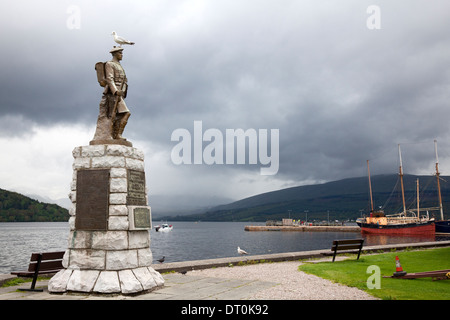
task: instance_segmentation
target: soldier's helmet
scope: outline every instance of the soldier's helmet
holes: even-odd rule
[[[111,54],[112,52],[112,54],[116,52],[122,51],[124,50],[123,48],[114,46],[110,51]]]

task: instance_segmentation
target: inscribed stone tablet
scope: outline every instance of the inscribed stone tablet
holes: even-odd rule
[[[78,230],[107,230],[107,225],[109,198],[109,181],[110,169],[102,169],[100,170],[79,170],[77,173],[77,194],[75,228]]]
[[[138,208],[134,208],[134,227],[137,228],[144,228],[151,229],[150,212],[149,208],[137,207]]]
[[[134,170],[128,169],[128,186],[127,205],[147,205],[145,194],[145,173],[141,171]]]

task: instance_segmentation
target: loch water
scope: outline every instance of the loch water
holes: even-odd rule
[[[251,255],[291,252],[325,249],[331,248],[332,240],[361,238],[361,234],[356,232],[249,232],[244,230],[245,225],[264,225],[264,223],[224,222],[169,222],[174,226],[172,232],[156,232],[153,227],[150,233],[151,239],[151,246],[154,262],[164,256],[166,262],[173,262],[231,257],[238,256],[237,247],[239,246]],[[67,249],[69,233],[69,226],[67,222],[13,222],[9,223],[0,223],[0,274],[6,274],[18,270],[26,270],[32,252],[63,251]],[[449,237],[430,237],[380,236],[364,236],[366,246],[384,244],[407,243],[430,241],[449,240]],[[153,222],[155,226],[159,222]]]

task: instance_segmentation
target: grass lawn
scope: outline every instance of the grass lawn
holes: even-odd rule
[[[32,282],[32,278],[28,278],[18,277],[10,280],[8,280],[0,286],[1,288],[6,287],[15,286],[19,285],[23,283]],[[48,276],[38,276],[37,281],[48,280],[52,278]]]
[[[365,255],[362,253],[359,260],[355,260],[355,255],[351,255],[348,260],[343,261],[315,263],[306,263],[299,266],[299,270],[305,272],[349,286],[361,289],[376,297],[386,300],[450,300],[450,280],[444,280],[434,281],[430,278],[410,279],[405,279],[383,278],[383,276],[391,276],[396,271],[395,262],[395,257],[398,256],[403,270],[410,273],[448,269],[450,269],[450,248],[441,248],[437,249],[429,249],[417,251],[410,251],[394,252],[372,255]],[[378,266],[381,274],[380,283],[380,288],[368,289],[368,278],[374,275],[373,271],[368,273],[367,270],[369,266]],[[373,276],[369,282],[374,285]]]

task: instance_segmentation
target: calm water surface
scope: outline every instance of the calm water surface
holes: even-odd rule
[[[155,261],[165,255],[166,262],[197,260],[237,256],[237,246],[241,247],[251,255],[326,249],[331,248],[331,242],[336,239],[347,239],[360,238],[362,234],[355,232],[248,232],[243,229],[249,223],[233,222],[173,222],[174,227],[171,232],[165,233],[151,231],[151,250]],[[67,248],[69,232],[68,222],[29,222],[27,223],[0,223],[0,273],[8,273],[12,271],[26,269],[32,252],[49,251],[63,251]],[[371,236],[366,238],[365,245],[370,245],[417,242],[439,240],[449,240],[450,238],[420,237],[399,237]],[[250,223],[254,226],[259,223]],[[155,226],[159,222],[154,222]]]

